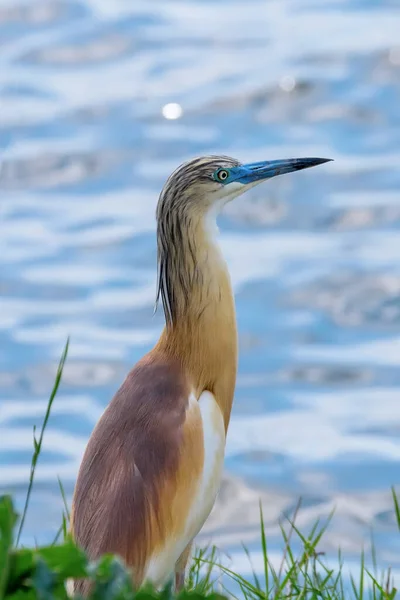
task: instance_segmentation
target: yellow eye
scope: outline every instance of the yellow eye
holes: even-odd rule
[[[228,171],[222,169],[218,171],[217,175],[217,179],[220,181],[225,181],[229,176],[229,175]]]

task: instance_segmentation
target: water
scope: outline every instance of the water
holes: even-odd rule
[[[298,523],[303,529],[336,506],[336,515],[321,549],[333,557],[338,545],[355,561],[362,544],[368,549],[372,526],[382,563],[399,567],[399,538],[394,525],[389,486],[399,483],[400,313],[400,8],[397,0],[264,1],[169,1],[79,0],[75,2],[1,0],[0,5],[0,194],[0,397],[0,488],[14,493],[20,510],[25,496],[32,446],[32,426],[41,422],[59,358],[68,334],[72,341],[62,388],[54,406],[22,542],[49,542],[59,525],[62,506],[56,476],[60,477],[70,499],[80,459],[92,427],[129,368],[156,340],[162,325],[161,313],[153,317],[156,254],[154,214],[158,193],[170,171],[190,156],[206,153],[230,154],[244,161],[311,155],[333,157],[334,163],[274,180],[231,204],[220,219],[221,241],[235,285],[240,340],[240,367],[226,459],[226,474],[219,501],[203,535],[230,552],[235,569],[250,570],[239,544],[243,540],[254,552],[255,567],[261,568],[258,539],[258,499],[262,498],[273,553],[279,553],[278,517],[304,497]],[[177,102],[184,112],[177,121],[163,118],[163,106]]]

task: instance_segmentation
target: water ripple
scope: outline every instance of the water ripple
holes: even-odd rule
[[[220,498],[204,533],[229,550],[238,569],[247,572],[239,541],[249,542],[257,568],[262,567],[257,545],[258,499],[262,497],[272,553],[277,550],[278,515],[293,508],[299,494],[305,498],[299,525],[306,526],[336,505],[337,515],[325,543],[329,553],[340,545],[351,556],[357,553],[371,524],[384,560],[398,567],[398,543],[390,509],[390,485],[398,483],[400,302],[400,151],[400,56],[399,45],[400,13],[397,0],[354,0],[265,2],[157,0],[150,3],[119,0],[36,1],[0,0],[0,230],[0,489],[13,491],[22,507],[32,448],[32,425],[40,423],[66,336],[71,335],[70,355],[60,393],[54,405],[23,541],[49,541],[60,523],[62,503],[56,487],[59,474],[70,499],[81,455],[93,426],[130,367],[155,342],[162,325],[162,314],[153,315],[156,255],[154,214],[160,187],[173,169],[191,155],[222,152],[247,161],[289,156],[320,155],[336,159],[328,167],[276,179],[227,207],[221,219],[221,243],[229,265],[236,294],[240,349],[239,377],[227,449],[226,472]],[[165,105],[179,104],[178,119],[169,121]]]

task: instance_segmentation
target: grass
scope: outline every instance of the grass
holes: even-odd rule
[[[92,600],[148,600],[156,598],[167,600],[179,599],[218,600],[229,597],[247,600],[381,600],[393,600],[397,595],[390,569],[379,572],[376,553],[373,545],[371,556],[372,569],[367,568],[364,552],[361,552],[358,577],[346,575],[342,556],[339,550],[337,565],[333,568],[328,566],[323,553],[319,551],[320,543],[333,515],[329,516],[324,523],[316,522],[307,535],[298,530],[296,520],[300,507],[299,501],[292,517],[281,523],[282,545],[282,558],[278,569],[274,568],[269,556],[268,543],[262,509],[260,504],[260,542],[262,551],[264,571],[262,577],[253,570],[252,576],[246,578],[228,567],[224,558],[215,547],[198,549],[189,568],[185,589],[176,597],[170,585],[161,591],[155,591],[150,586],[134,592],[128,571],[116,556],[107,555],[95,562],[90,562],[83,551],[76,547],[68,534],[69,513],[62,482],[58,482],[64,505],[62,521],[53,543],[47,546],[35,548],[23,548],[19,545],[34,482],[34,477],[53,403],[59,387],[68,351],[68,341],[59,364],[55,381],[38,439],[34,427],[33,438],[33,452],[27,494],[21,517],[16,514],[11,496],[0,496],[0,600],[48,600],[68,598],[65,585],[69,578],[89,578],[93,585],[91,596]],[[392,487],[394,514],[400,532],[400,501]],[[244,548],[251,566],[251,554]],[[297,553],[294,547],[301,548]]]

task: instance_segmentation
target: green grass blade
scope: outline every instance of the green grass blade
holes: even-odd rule
[[[261,591],[253,584],[247,580],[239,574],[226,567],[220,563],[214,563],[214,566],[218,568],[221,572],[225,574],[233,580],[239,585],[243,585],[247,592],[253,594],[253,597],[258,598],[264,599],[265,597],[264,593]],[[207,563],[209,561],[202,561]]]
[[[267,542],[265,530],[265,525],[261,501],[260,500],[259,507],[260,516],[261,538],[261,542],[263,557],[264,573],[266,589],[269,590],[269,576],[268,559]]]
[[[292,526],[290,528],[289,533],[287,536],[282,525],[280,523],[280,528],[284,539],[285,545],[284,551],[282,559],[278,573],[278,581],[280,581],[282,576],[284,566],[287,561],[287,557],[288,555],[292,565],[295,563],[294,557],[291,549],[290,544],[292,536],[294,530]],[[295,523],[300,509],[301,508],[302,498],[299,498],[296,505],[293,516],[293,523]],[[278,588],[275,595],[275,597],[278,592]]]
[[[58,390],[61,381],[64,365],[67,357],[69,345],[69,338],[68,338],[58,366],[55,382],[49,399],[39,438],[37,441],[35,434],[35,427],[34,430],[34,450],[31,463],[29,482],[26,498],[16,540],[16,546],[18,546],[23,528],[29,504],[34,478],[37,462],[40,455],[44,434],[50,415],[53,402]]]
[[[59,477],[57,477],[59,487],[63,502],[66,517],[69,523],[70,520],[70,513],[67,502],[66,497],[65,491],[62,483]]]
[[[396,494],[395,489],[392,485],[391,491],[392,489],[392,494],[395,510],[395,515],[398,528],[400,531],[400,510],[399,501]]]
[[[259,579],[255,570],[253,564],[250,553],[246,546],[242,544],[243,551],[244,551],[249,562],[252,571],[252,575],[254,579],[256,587],[260,590],[262,589],[260,583]],[[267,585],[267,591],[268,589],[268,583]],[[267,594],[268,596],[268,591]]]
[[[359,586],[359,600],[363,600],[364,592],[364,586],[365,566],[365,558],[364,549],[362,550],[361,559],[360,579]]]

